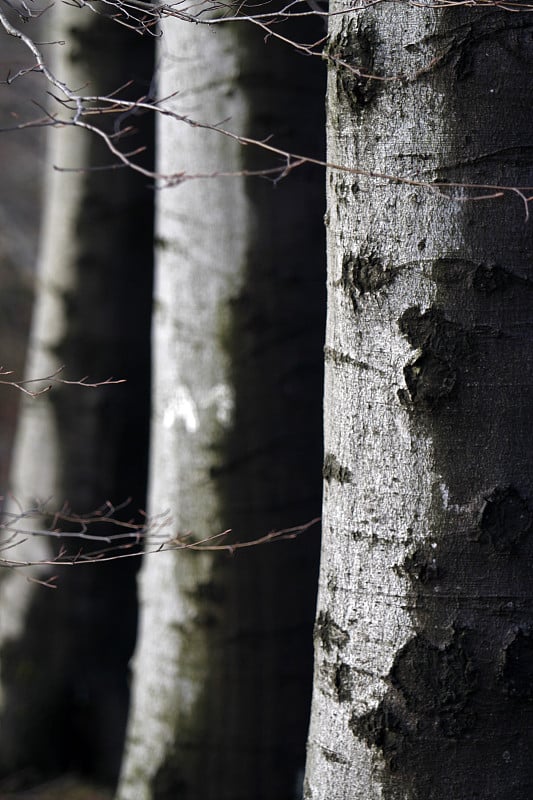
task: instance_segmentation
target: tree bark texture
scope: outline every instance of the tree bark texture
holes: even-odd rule
[[[27,378],[45,377],[64,363],[66,378],[102,380],[111,376],[126,378],[127,384],[90,389],[57,385],[49,394],[23,401],[12,469],[13,510],[31,508],[40,499],[53,511],[67,501],[75,513],[90,513],[108,500],[119,503],[131,496],[133,508],[144,507],[149,409],[149,356],[152,268],[152,195],[141,178],[128,171],[89,171],[112,161],[102,142],[77,129],[50,130],[43,221],[37,277],[37,294],[27,365]],[[133,648],[136,620],[134,567],[118,565],[67,567],[60,575],[58,592],[46,590],[13,571],[2,573],[0,633],[1,693],[0,767],[3,772],[30,768],[50,772],[74,768],[110,780],[118,773],[127,709],[127,663]],[[58,77],[73,89],[89,85],[88,92],[106,94],[133,78],[137,95],[144,94],[151,78],[151,42],[134,40],[120,27],[86,10],[60,4],[54,8],[49,38],[65,42],[56,48],[53,67]],[[24,546],[8,552],[15,558],[35,560],[52,557],[57,550],[47,539],[30,537]],[[56,172],[54,166],[82,169],[77,172]],[[35,521],[37,528],[47,524],[45,518]]]
[[[275,186],[269,181],[239,177],[196,180],[158,194],[156,233],[157,251],[154,338],[154,392],[150,494],[151,513],[169,509],[175,530],[202,539],[232,527],[234,539],[242,541],[309,520],[320,508],[320,447],[323,321],[323,194],[321,173],[303,168]],[[141,622],[134,664],[135,680],[126,754],[118,796],[123,800],[162,800],[168,798],[287,800],[301,794],[312,668],[311,640],[318,561],[316,534],[309,533],[297,541],[227,553],[178,552],[161,554],[145,560],[140,580]],[[170,20],[164,22],[160,54],[160,95],[176,94],[175,112],[206,121],[259,139],[274,133],[274,144],[320,154],[322,148],[321,65],[274,44],[264,47],[262,32],[229,23],[211,28]],[[158,138],[160,172],[236,172],[273,166],[273,162],[221,135],[160,118]]]
[[[475,800],[526,800],[533,792],[533,605],[531,571],[533,552],[533,389],[531,226],[518,195],[474,202],[467,197],[491,194],[491,190],[450,189],[442,192],[331,168],[328,173],[328,315],[326,340],[324,537],[315,638],[315,681],[305,787],[305,800]],[[496,8],[432,8],[385,2],[331,17],[328,99],[328,162],[418,180],[515,186],[532,184],[530,91],[532,55],[532,11],[512,13]]]

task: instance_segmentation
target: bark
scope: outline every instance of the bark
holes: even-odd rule
[[[64,377],[103,379],[112,375],[128,379],[128,384],[91,389],[62,386],[35,400],[25,399],[22,408],[10,483],[17,507],[28,508],[38,499],[49,500],[49,508],[60,507],[66,500],[78,514],[95,510],[107,500],[119,503],[131,496],[133,508],[144,507],[148,421],[151,282],[152,198],[143,181],[129,172],[86,171],[111,161],[102,144],[73,128],[50,131],[36,298],[27,367],[28,378],[50,375],[61,364],[68,365]],[[108,780],[116,776],[122,746],[128,697],[126,671],[135,636],[135,575],[132,567],[84,566],[62,573],[57,592],[47,591],[14,572],[4,572],[0,585],[2,613],[0,628],[1,684],[0,769],[4,772],[27,769],[49,772],[75,768]],[[108,93],[133,77],[137,94],[143,94],[151,77],[150,42],[132,42],[123,29],[89,12],[60,3],[55,9],[49,38],[66,42],[56,53],[54,68],[58,76],[74,89],[90,83],[90,93]],[[21,559],[49,558],[55,551],[46,539],[29,538],[25,546],[9,553]],[[86,169],[75,173],[54,171],[54,165]]]
[[[304,522],[316,514],[320,493],[320,414],[323,295],[322,177],[304,168],[274,187],[270,182],[241,177],[190,182],[158,195],[156,307],[154,327],[154,412],[152,434],[150,509],[170,509],[176,529],[202,539],[230,528],[241,542],[277,528]],[[118,796],[123,800],[176,798],[286,800],[301,792],[312,666],[311,641],[317,565],[317,537],[310,533],[300,541],[227,554],[187,552],[161,554],[144,562],[140,583],[141,622],[134,664],[135,680],[126,754]],[[225,119],[232,130],[259,138],[274,132],[279,145],[321,152],[321,66],[272,44],[265,48],[262,33],[227,24],[213,29],[170,20],[164,23],[161,53],[160,93],[165,97],[177,91],[176,111],[213,123]],[[159,171],[235,171],[273,165],[223,137],[159,119]]]
[[[531,225],[518,198],[459,203],[470,191],[453,190],[454,201],[434,191],[328,170],[328,316],[326,340],[324,537],[315,638],[315,680],[305,788],[306,800],[441,800],[445,798],[526,800],[533,787],[532,651],[533,611],[530,568],[533,551],[532,350]],[[328,96],[328,159],[332,163],[421,179],[531,185],[531,116],[523,100],[531,81],[531,12],[511,14],[500,9],[414,8],[383,2],[374,7],[333,17],[329,53],[368,74],[393,77],[388,81],[364,79],[330,61]]]

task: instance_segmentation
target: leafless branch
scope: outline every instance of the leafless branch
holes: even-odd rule
[[[76,386],[80,386],[86,388],[97,388],[108,385],[115,385],[125,383],[125,379],[117,379],[110,377],[104,380],[90,383],[87,375],[79,379],[73,380],[69,380],[59,377],[65,368],[63,365],[49,375],[39,378],[17,380],[13,379],[6,379],[7,376],[13,375],[13,371],[7,370],[0,365],[0,385],[10,386],[31,397],[36,398],[50,391],[54,384],[59,384]],[[46,382],[45,386],[34,390],[27,388],[31,384],[41,384]]]
[[[179,533],[173,531],[173,522],[168,512],[149,518],[140,510],[133,518],[125,520],[119,517],[130,501],[117,505],[108,502],[91,513],[81,515],[74,513],[66,504],[58,511],[50,512],[49,501],[30,508],[3,512],[0,524],[0,568],[56,567],[75,566],[113,561],[172,550],[204,550],[225,552],[232,555],[238,550],[294,538],[309,530],[319,522],[319,517],[301,525],[274,531],[243,542],[227,542],[231,529],[199,539],[191,532]],[[60,541],[58,552],[47,559],[33,561],[15,557],[17,547],[32,537],[43,537]],[[45,585],[55,584],[56,577],[43,580]],[[49,520],[49,525],[43,525],[43,520]],[[91,547],[87,550],[86,542],[91,542]],[[37,527],[32,527],[32,522],[37,522]]]
[[[120,89],[106,96],[85,95],[73,89],[54,74],[47,64],[38,45],[11,23],[4,12],[0,10],[0,24],[8,35],[18,38],[30,52],[34,60],[34,64],[8,77],[8,83],[30,72],[40,72],[53,91],[49,92],[64,113],[45,112],[42,118],[12,126],[9,130],[18,130],[32,126],[73,127],[81,128],[102,139],[115,162],[101,168],[127,167],[154,181],[159,188],[173,187],[192,179],[235,176],[257,176],[279,181],[298,167],[308,164],[381,180],[443,192],[456,201],[493,199],[516,194],[525,207],[527,220],[533,187],[420,180],[409,176],[401,176],[328,162],[308,155],[291,153],[275,146],[267,140],[258,140],[233,133],[220,125],[201,122],[179,114],[168,105],[171,98],[156,100],[149,96],[133,101],[120,99]],[[126,117],[140,112],[164,115],[180,123],[232,138],[241,145],[254,147],[270,153],[279,162],[266,169],[232,172],[187,173],[161,174],[140,164],[136,159],[145,149],[141,146],[127,152],[121,149],[120,143],[133,128],[120,128],[120,121]],[[86,0],[73,0],[73,4],[82,7],[86,6],[96,13],[103,13],[141,33],[152,32],[156,23],[164,17],[175,17],[195,23],[214,25],[231,22],[245,22],[260,26],[267,38],[272,36],[310,56],[324,57],[323,48],[325,37],[309,44],[299,43],[281,33],[279,27],[283,22],[303,16],[329,17],[331,12],[321,10],[314,0],[292,0],[280,9],[270,10],[267,4],[226,3],[210,0],[150,4],[142,0],[102,0],[103,11]],[[438,8],[457,6],[496,8],[503,11],[522,12],[532,10],[533,4],[495,0],[441,0],[431,3],[406,0],[411,7]],[[383,76],[371,74],[345,62],[334,53],[328,53],[327,58],[364,80],[407,80],[409,76]],[[363,12],[382,0],[358,0],[342,12]],[[116,114],[115,130],[111,134],[92,120]],[[28,17],[29,11],[24,4],[19,14],[22,20]],[[471,196],[457,196],[457,189],[470,190]],[[411,78],[415,81],[425,69],[417,71]],[[12,383],[23,392],[22,382]],[[56,167],[65,170],[77,168]]]

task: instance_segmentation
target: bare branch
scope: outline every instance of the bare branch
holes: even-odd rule
[[[36,398],[48,392],[53,388],[53,384],[59,384],[76,386],[80,386],[86,388],[97,388],[108,385],[115,385],[125,383],[126,379],[116,379],[111,377],[101,381],[93,382],[89,382],[88,376],[85,376],[80,379],[73,380],[69,380],[59,377],[65,368],[64,365],[60,367],[50,375],[39,378],[17,380],[11,379],[6,381],[5,376],[9,376],[14,373],[0,366],[0,381],[0,385],[10,386],[33,398]],[[47,382],[47,385],[36,390],[32,390],[26,387],[30,384],[43,383]]]
[[[85,95],[69,87],[51,71],[36,43],[10,23],[6,15],[0,9],[0,24],[7,34],[20,39],[33,56],[34,64],[8,77],[8,83],[30,72],[40,72],[58,94],[50,93],[60,107],[60,113],[45,112],[44,117],[0,130],[18,130],[33,126],[78,127],[102,139],[115,162],[91,169],[130,168],[154,182],[158,188],[176,187],[187,180],[220,177],[251,176],[262,177],[277,182],[299,167],[308,164],[394,183],[440,191],[454,201],[485,200],[517,195],[525,207],[527,221],[533,187],[421,180],[410,176],[393,175],[369,169],[355,168],[329,162],[307,155],[292,153],[276,147],[267,140],[258,140],[233,133],[220,125],[201,122],[179,114],[168,105],[170,98],[156,100],[150,94],[134,101],[122,99],[118,96],[123,87],[106,96]],[[198,24],[212,25],[244,22],[259,26],[265,33],[265,38],[273,37],[309,56],[326,58],[361,79],[383,81],[416,80],[435,65],[438,59],[409,76],[401,75],[386,76],[373,74],[347,63],[330,51],[325,57],[323,49],[326,37],[309,44],[297,42],[280,32],[280,25],[287,21],[310,16],[327,18],[331,13],[320,9],[315,0],[291,0],[280,9],[269,10],[267,4],[226,3],[210,0],[150,4],[142,0],[102,0],[103,11],[85,0],[73,0],[72,4],[81,8],[86,6],[95,13],[102,14],[141,33],[153,33],[155,24],[164,17],[174,17]],[[243,146],[250,146],[270,153],[279,162],[266,169],[234,172],[185,173],[162,174],[145,167],[135,159],[145,150],[142,146],[124,152],[118,144],[126,135],[134,131],[131,127],[120,129],[121,120],[137,113],[153,113],[167,116],[179,124],[184,124],[231,138]],[[500,0],[438,0],[434,3],[411,0],[395,0],[414,7],[435,8],[462,6],[496,9],[509,12],[525,12],[533,10],[533,3],[507,2]],[[363,12],[383,0],[358,0],[340,13]],[[111,134],[88,118],[103,118],[116,114],[115,129]],[[55,166],[62,171],[76,170],[76,166],[68,167]],[[470,194],[458,196],[458,190],[469,190]],[[27,10],[18,15],[25,20]],[[25,392],[20,381],[16,387]]]
[[[117,516],[130,504],[129,500],[117,505],[108,502],[91,513],[82,515],[76,514],[65,504],[60,511],[50,512],[49,507],[50,501],[36,504],[33,508],[17,511],[4,511],[0,527],[0,534],[5,538],[0,543],[0,568],[21,568],[51,566],[74,566],[112,561],[173,550],[204,550],[225,552],[232,555],[239,550],[278,541],[293,539],[315,526],[321,519],[316,518],[302,525],[273,531],[245,542],[217,543],[221,539],[226,539],[231,533],[231,529],[200,539],[193,536],[192,532],[178,533],[172,531],[173,522],[167,512],[149,518],[140,510],[134,519],[124,520]],[[16,547],[28,541],[32,537],[45,537],[60,541],[60,547],[56,554],[47,559],[35,561],[14,558],[11,554]],[[41,522],[50,519],[49,527],[32,528],[31,521]],[[83,549],[86,541],[99,545],[93,549]],[[72,541],[81,543],[73,551],[67,544]],[[56,577],[44,580],[44,586],[56,581]]]

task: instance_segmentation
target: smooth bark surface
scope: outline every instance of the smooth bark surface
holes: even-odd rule
[[[532,347],[531,226],[519,197],[464,203],[471,190],[450,189],[451,200],[434,191],[330,169],[328,176],[328,315],[326,348],[324,540],[315,639],[315,682],[305,790],[305,800],[527,800],[533,791],[533,609],[530,568],[533,551]],[[329,162],[420,180],[512,185],[531,185],[531,113],[524,100],[531,86],[532,12],[510,13],[501,9],[419,8],[387,2],[333,17],[329,55],[381,80],[366,79],[330,61],[328,97]]]
[[[101,142],[76,129],[50,130],[42,232],[37,277],[37,295],[27,363],[27,377],[42,378],[65,364],[65,378],[102,380],[112,376],[128,379],[125,385],[89,389],[57,385],[49,394],[23,402],[11,476],[12,510],[32,508],[36,501],[47,501],[52,512],[67,502],[76,513],[90,513],[108,500],[119,504],[131,496],[133,508],[144,507],[148,424],[151,269],[151,192],[132,172],[89,171],[111,161]],[[117,777],[128,698],[126,675],[135,633],[135,575],[132,567],[102,565],[34,571],[39,578],[60,574],[58,592],[27,582],[22,574],[5,570],[0,577],[0,660],[1,668],[0,771],[27,774],[75,769],[109,780]],[[90,11],[59,4],[51,13],[50,39],[65,41],[55,52],[54,69],[59,78],[75,89],[90,83],[91,94],[111,92],[130,78],[136,81],[137,94],[143,93],[151,77],[150,42],[132,41],[118,25],[103,21]],[[25,545],[9,552],[11,557],[30,561],[53,557],[58,545],[44,538],[28,538]],[[79,172],[57,172],[53,167],[81,168]],[[48,525],[49,519],[34,520],[37,528]]]
[[[269,181],[240,177],[197,180],[158,194],[156,303],[154,330],[154,388],[150,504],[152,512],[170,509],[176,530],[203,540],[231,527],[238,541],[309,520],[319,509],[321,360],[322,356],[323,251],[321,174],[303,169],[275,186]],[[312,662],[310,649],[317,565],[317,534],[309,533],[299,541],[228,554],[188,552],[160,554],[144,562],[140,583],[142,615],[134,668],[135,679],[126,755],[118,796],[123,800],[176,798],[286,800],[301,793]],[[265,47],[262,34],[246,26],[201,27],[169,19],[164,24],[160,55],[160,94],[178,94],[173,106],[182,114],[260,138],[275,132],[275,143],[316,153],[321,151],[321,66],[273,45]],[[159,171],[232,172],[273,165],[225,137],[159,119]]]

